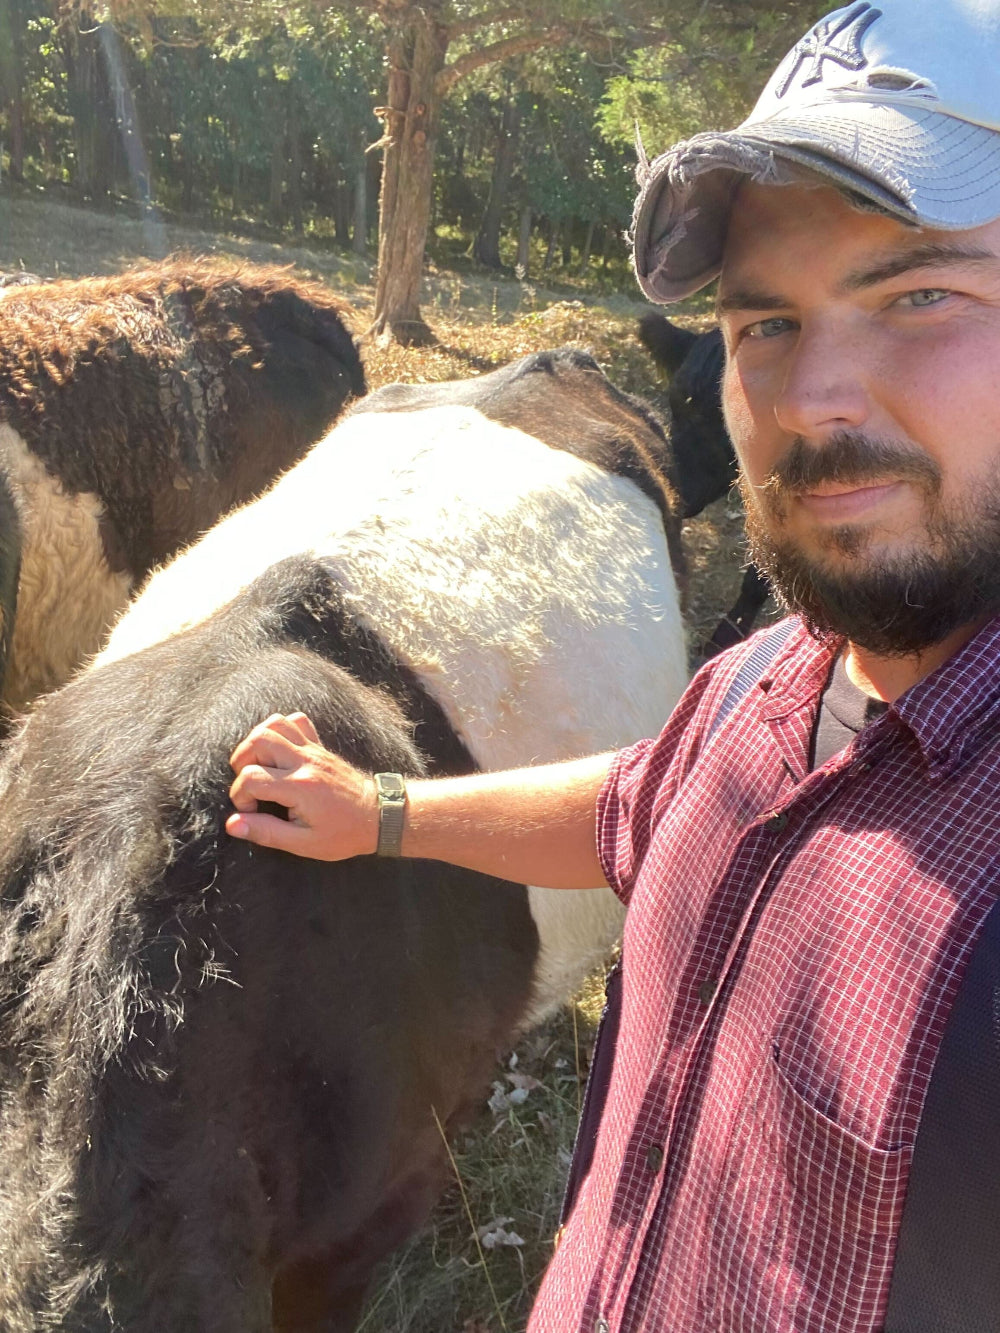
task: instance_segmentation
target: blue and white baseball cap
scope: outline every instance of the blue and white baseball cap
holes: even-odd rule
[[[875,208],[918,226],[963,230],[1000,218],[1000,0],[859,0],[822,18],[783,59],[749,117],[733,131],[700,133],[649,163],[640,151],[640,187],[632,225],[635,270],[642,289],[653,302],[679,301],[718,276],[731,203],[738,185],[745,179],[777,184],[803,180],[839,186],[864,207]]]

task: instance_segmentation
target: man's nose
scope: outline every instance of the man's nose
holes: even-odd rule
[[[868,420],[871,410],[869,387],[870,366],[866,366],[864,353],[855,331],[844,327],[833,329],[801,329],[792,356],[786,365],[784,378],[774,406],[776,420],[784,431],[808,439],[823,439],[834,432],[861,428]]]

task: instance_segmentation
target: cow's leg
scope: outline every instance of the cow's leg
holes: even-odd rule
[[[386,1193],[376,1209],[358,1221],[356,1230],[325,1250],[303,1256],[284,1265],[276,1275],[273,1288],[274,1333],[352,1333],[358,1322],[375,1266],[425,1222],[440,1191],[443,1177],[442,1154],[435,1144],[432,1158]],[[421,1149],[415,1144],[415,1156]]]

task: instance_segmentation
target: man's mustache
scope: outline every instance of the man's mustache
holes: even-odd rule
[[[843,432],[831,437],[824,445],[817,447],[798,437],[772,469],[758,490],[773,498],[806,493],[826,482],[861,486],[887,480],[910,480],[934,494],[939,490],[941,478],[937,464],[925,454],[893,442],[850,432]]]

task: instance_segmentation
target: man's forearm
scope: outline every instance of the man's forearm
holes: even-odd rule
[[[596,801],[613,756],[606,754],[552,765],[452,779],[416,780],[409,783],[402,846],[403,855],[443,860],[498,877],[553,888],[597,887],[607,883],[595,849]]]
[[[605,754],[567,762],[505,772],[409,782],[401,848],[405,856],[443,860],[498,877],[555,888],[597,887],[606,883],[596,853],[596,801],[613,756]],[[376,852],[380,818],[374,781],[322,746],[310,720],[301,713],[272,716],[256,728],[235,749],[230,760],[237,775],[229,792],[236,811],[225,823],[234,837],[308,857],[333,861]],[[262,801],[286,807],[287,820],[259,811]]]

